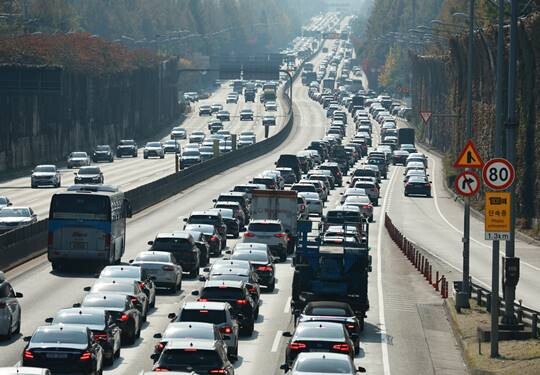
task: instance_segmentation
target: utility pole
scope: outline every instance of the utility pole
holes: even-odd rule
[[[469,278],[470,272],[469,268],[470,258],[469,254],[470,250],[470,198],[465,196],[464,213],[464,226],[462,242],[463,242],[463,274],[461,291],[456,295],[456,307],[458,310],[462,308],[470,308],[469,300],[470,292]],[[468,53],[467,76],[467,101],[466,124],[466,136],[468,140],[472,139],[472,81],[473,59],[474,37],[474,0],[469,0],[469,34]]]
[[[503,88],[504,40],[504,6],[505,0],[498,0],[498,24],[496,68],[496,121],[493,152],[495,157],[502,157],[503,149],[504,104],[503,97]],[[499,356],[499,347],[498,343],[499,339],[498,325],[499,311],[499,261],[500,241],[492,241],[492,281],[491,304],[491,326],[490,340],[491,342],[490,355],[493,359]]]
[[[506,159],[513,165],[515,165],[516,159],[516,132],[517,128],[516,107],[516,102],[515,98],[516,92],[516,71],[517,57],[518,37],[517,33],[518,5],[518,0],[511,0],[510,40],[508,64],[508,90],[506,131]],[[514,312],[514,303],[517,280],[513,283],[505,282],[504,289],[505,309],[505,313],[502,319],[503,326],[513,326],[517,325],[517,318]],[[516,214],[515,195],[515,184],[510,187],[511,204],[510,223],[510,239],[506,241],[505,255],[506,255],[505,263],[510,259],[515,257],[515,218]]]

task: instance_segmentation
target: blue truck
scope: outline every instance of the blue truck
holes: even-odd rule
[[[348,247],[346,240],[341,244],[323,244],[320,236],[309,240],[303,223],[299,222],[299,231],[303,232],[303,237],[297,247],[294,262],[295,269],[293,277],[291,311],[297,318],[307,303],[317,301],[335,301],[349,303],[359,321],[361,331],[364,326],[364,319],[369,308],[368,289],[368,275],[371,270],[371,257],[366,240],[361,247]],[[368,222],[362,222],[361,231],[367,235],[369,226]]]

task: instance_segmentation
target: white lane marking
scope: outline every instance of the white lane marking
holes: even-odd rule
[[[286,304],[285,304],[283,312],[287,314],[290,313],[290,307],[292,299],[292,296],[289,296],[286,301]]]
[[[284,331],[279,330],[275,332],[277,333],[276,334],[270,351],[274,353],[277,352],[280,342],[283,332]]]
[[[436,184],[436,174],[437,176],[436,168],[437,164],[433,157],[431,158],[433,166],[433,185],[435,188],[433,189],[434,193],[434,201],[436,209],[439,215],[447,224],[451,228],[462,236],[463,236],[463,232],[450,223],[448,219],[444,216],[439,206],[438,201],[438,196]],[[522,260],[520,263],[529,267],[537,271],[540,271],[540,268],[533,265]],[[481,242],[471,237],[470,240],[486,248],[491,249],[491,246]],[[500,254],[504,256],[505,252],[500,250]]]
[[[381,340],[381,345],[383,364],[383,371],[385,375],[389,375],[391,374],[389,362],[388,346],[385,323],[384,306],[384,300],[382,280],[382,256],[381,252],[382,242],[382,235],[384,228],[384,217],[385,211],[393,184],[392,183],[396,174],[397,169],[394,168],[387,186],[380,212],[378,225],[377,248],[377,284],[378,294],[379,316],[379,325]]]

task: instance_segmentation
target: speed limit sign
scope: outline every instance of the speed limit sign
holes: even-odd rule
[[[506,189],[511,186],[514,180],[515,176],[515,172],[514,168],[511,163],[507,160],[502,158],[494,158],[485,163],[482,172],[482,176],[485,184],[489,187],[494,190],[502,190]]]

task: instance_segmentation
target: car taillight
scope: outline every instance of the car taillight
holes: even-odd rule
[[[124,322],[129,320],[129,316],[126,314],[122,314],[118,320]]]
[[[23,358],[26,359],[34,359],[34,355],[33,355],[32,351],[28,350],[25,350],[23,354]]]
[[[251,232],[245,232],[244,235],[244,237],[248,237],[248,238],[256,236]]]
[[[104,246],[106,249],[110,248],[111,242],[111,236],[110,234],[106,234],[104,238]]]
[[[278,233],[274,235],[275,237],[279,238],[283,238],[287,236],[287,234],[285,233]]]
[[[201,302],[208,302],[208,299],[204,298],[199,298],[198,301]]]
[[[170,371],[170,370],[166,368],[165,368],[160,367],[156,368],[152,371],[157,372],[166,372]]]
[[[155,350],[160,352],[164,349],[165,345],[165,343],[161,342],[155,345]]]
[[[226,334],[231,334],[232,332],[232,331],[231,327],[225,326],[227,327],[224,327],[220,328],[220,332]]]
[[[346,328],[349,329],[356,329],[356,325],[354,324],[346,324]]]
[[[7,304],[6,306],[6,302],[0,302],[0,309],[2,309],[6,308]]]
[[[107,341],[108,339],[108,337],[107,333],[94,333],[94,337],[95,341]]]
[[[139,282],[139,285],[141,289],[144,289],[145,287],[145,283],[143,282]]]
[[[247,300],[243,299],[237,299],[236,302],[236,304],[241,305],[245,305],[247,304]]]
[[[174,271],[174,267],[172,266],[166,265],[162,267],[162,270],[165,271]]]
[[[305,205],[301,204],[303,205],[300,205],[300,210],[304,210],[305,209]]]
[[[92,359],[92,353],[91,353],[87,351],[86,351],[81,354],[80,359],[82,361],[86,361]]]
[[[428,183],[426,183],[425,185],[426,187],[430,187],[432,186]]]
[[[370,208],[373,206],[369,205],[364,205],[363,208]]]
[[[261,271],[272,271],[272,267],[268,266],[258,266],[256,270]]]
[[[48,234],[48,245],[51,246],[53,245],[54,239],[54,233],[51,231],[49,231]]]
[[[289,344],[288,347],[290,350],[299,350],[306,349],[307,347],[307,345],[303,343],[295,342],[293,342]]]
[[[138,304],[139,302],[139,300],[135,297],[131,297],[131,302],[135,304]]]
[[[209,374],[226,374],[226,371],[223,369],[213,369],[209,371]]]
[[[332,350],[336,350],[342,352],[349,352],[350,350],[350,346],[347,344],[335,344],[332,346]]]

